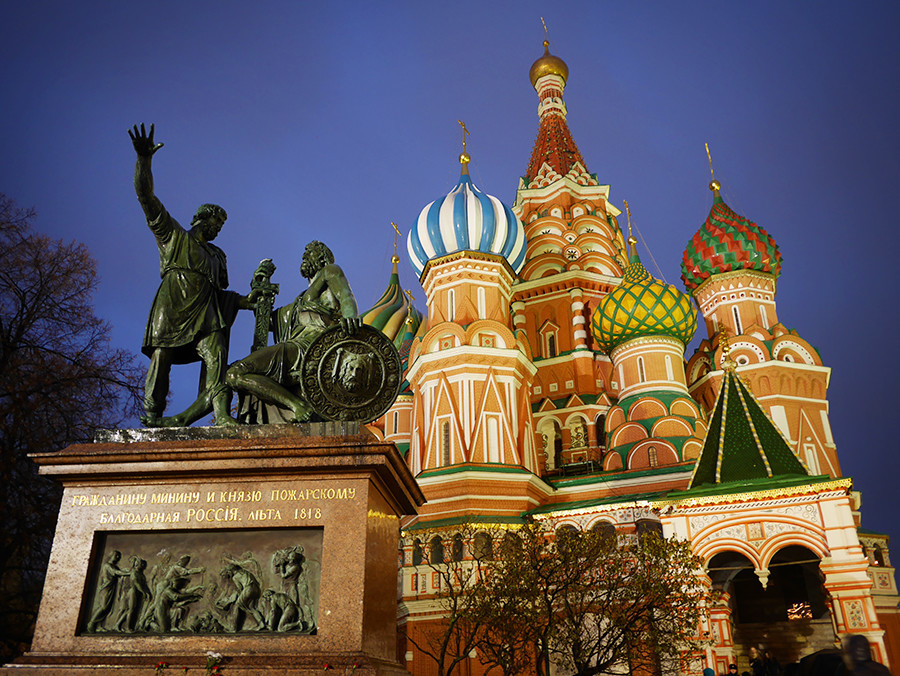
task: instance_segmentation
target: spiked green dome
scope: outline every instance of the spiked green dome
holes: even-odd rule
[[[621,285],[604,298],[593,313],[591,324],[593,335],[600,349],[608,354],[618,345],[628,340],[642,336],[661,335],[676,338],[686,345],[690,342],[696,329],[696,310],[689,297],[672,286],[654,278],[646,271],[637,254],[633,254]]]

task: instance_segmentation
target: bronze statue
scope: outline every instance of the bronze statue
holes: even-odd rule
[[[148,427],[189,425],[211,412],[215,412],[216,424],[235,424],[229,413],[230,395],[224,381],[227,364],[229,330],[238,310],[253,308],[253,294],[246,296],[225,290],[228,285],[225,253],[212,243],[227,218],[225,210],[214,204],[203,204],[193,217],[190,230],[183,229],[168,213],[154,193],[151,166],[153,156],[164,144],[154,142],[154,125],[150,125],[149,135],[142,124],[129,132],[137,157],[134,182],[137,196],[146,216],[148,226],[156,238],[160,260],[161,283],[154,299],[147,324],[142,350],[151,360],[146,379],[144,406],[146,414],[140,420]],[[169,388],[169,374],[172,365],[190,363],[202,360],[200,392],[196,401],[179,415],[162,417]]]
[[[303,255],[300,271],[302,276],[309,280],[309,287],[291,304],[272,312],[271,328],[277,344],[257,350],[228,369],[225,382],[236,391],[253,395],[262,401],[274,404],[291,412],[293,422],[307,422],[314,413],[308,402],[298,392],[300,368],[304,354],[311,344],[330,327],[339,325],[347,337],[359,331],[361,325],[356,302],[344,273],[334,262],[334,254],[322,242],[314,241],[308,244]]]

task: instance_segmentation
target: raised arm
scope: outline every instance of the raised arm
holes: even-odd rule
[[[153,192],[153,180],[151,168],[152,158],[156,151],[163,147],[163,143],[154,144],[154,125],[151,123],[149,134],[145,131],[145,126],[142,122],[139,128],[137,124],[128,132],[133,144],[137,157],[134,181],[135,188],[138,199],[149,223],[155,221],[163,211],[163,206]]]

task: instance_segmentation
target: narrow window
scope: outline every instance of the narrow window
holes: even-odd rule
[[[461,534],[457,533],[453,538],[452,549],[452,560],[455,562],[461,562],[464,557],[464,542]]]
[[[448,303],[447,320],[453,322],[455,317],[455,292],[452,288],[448,292]]]
[[[648,451],[649,465],[651,467],[658,467],[658,457],[657,450],[655,446],[650,446]]]
[[[768,329],[769,325],[766,310],[764,306],[760,306],[759,308],[761,320],[763,328]]]
[[[672,362],[670,355],[665,355],[664,359],[665,361],[666,375],[667,373],[667,380],[672,381],[674,380],[674,374]]]
[[[494,415],[487,419],[487,454],[488,462],[497,463],[501,462],[500,455],[499,426],[499,420]]]
[[[450,422],[443,422],[441,426],[441,439],[442,461],[442,466],[449,466],[450,464],[451,451],[450,444]]]
[[[639,382],[645,382],[646,378],[644,362],[643,357],[637,357],[638,370],[638,374]]]
[[[740,318],[740,314],[737,305],[733,305],[732,308],[732,313],[735,324],[735,335],[741,335],[743,332],[742,326]]]
[[[480,319],[486,318],[486,295],[484,287],[478,287],[477,292],[478,315]]]
[[[548,358],[551,358],[557,356],[557,352],[556,345],[555,335],[551,333],[547,337],[547,354]]]
[[[394,411],[392,415],[392,432],[396,434],[398,432],[399,424],[399,412]]]
[[[606,416],[601,414],[596,419],[596,424],[595,422],[597,443],[598,447],[605,448],[606,442],[606,437],[605,424]]]
[[[444,549],[442,540],[439,536],[435,536],[431,541],[429,547],[429,563],[434,564],[439,564],[444,562]]]

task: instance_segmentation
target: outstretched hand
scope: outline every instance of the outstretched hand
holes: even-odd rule
[[[361,325],[361,319],[358,317],[345,317],[340,319],[340,325],[345,334],[350,335],[354,335],[359,329]]]
[[[141,157],[151,157],[158,150],[165,145],[162,143],[154,144],[154,126],[151,122],[149,136],[145,129],[145,125],[141,122],[140,127],[134,125],[133,129],[128,132],[136,152]]]

